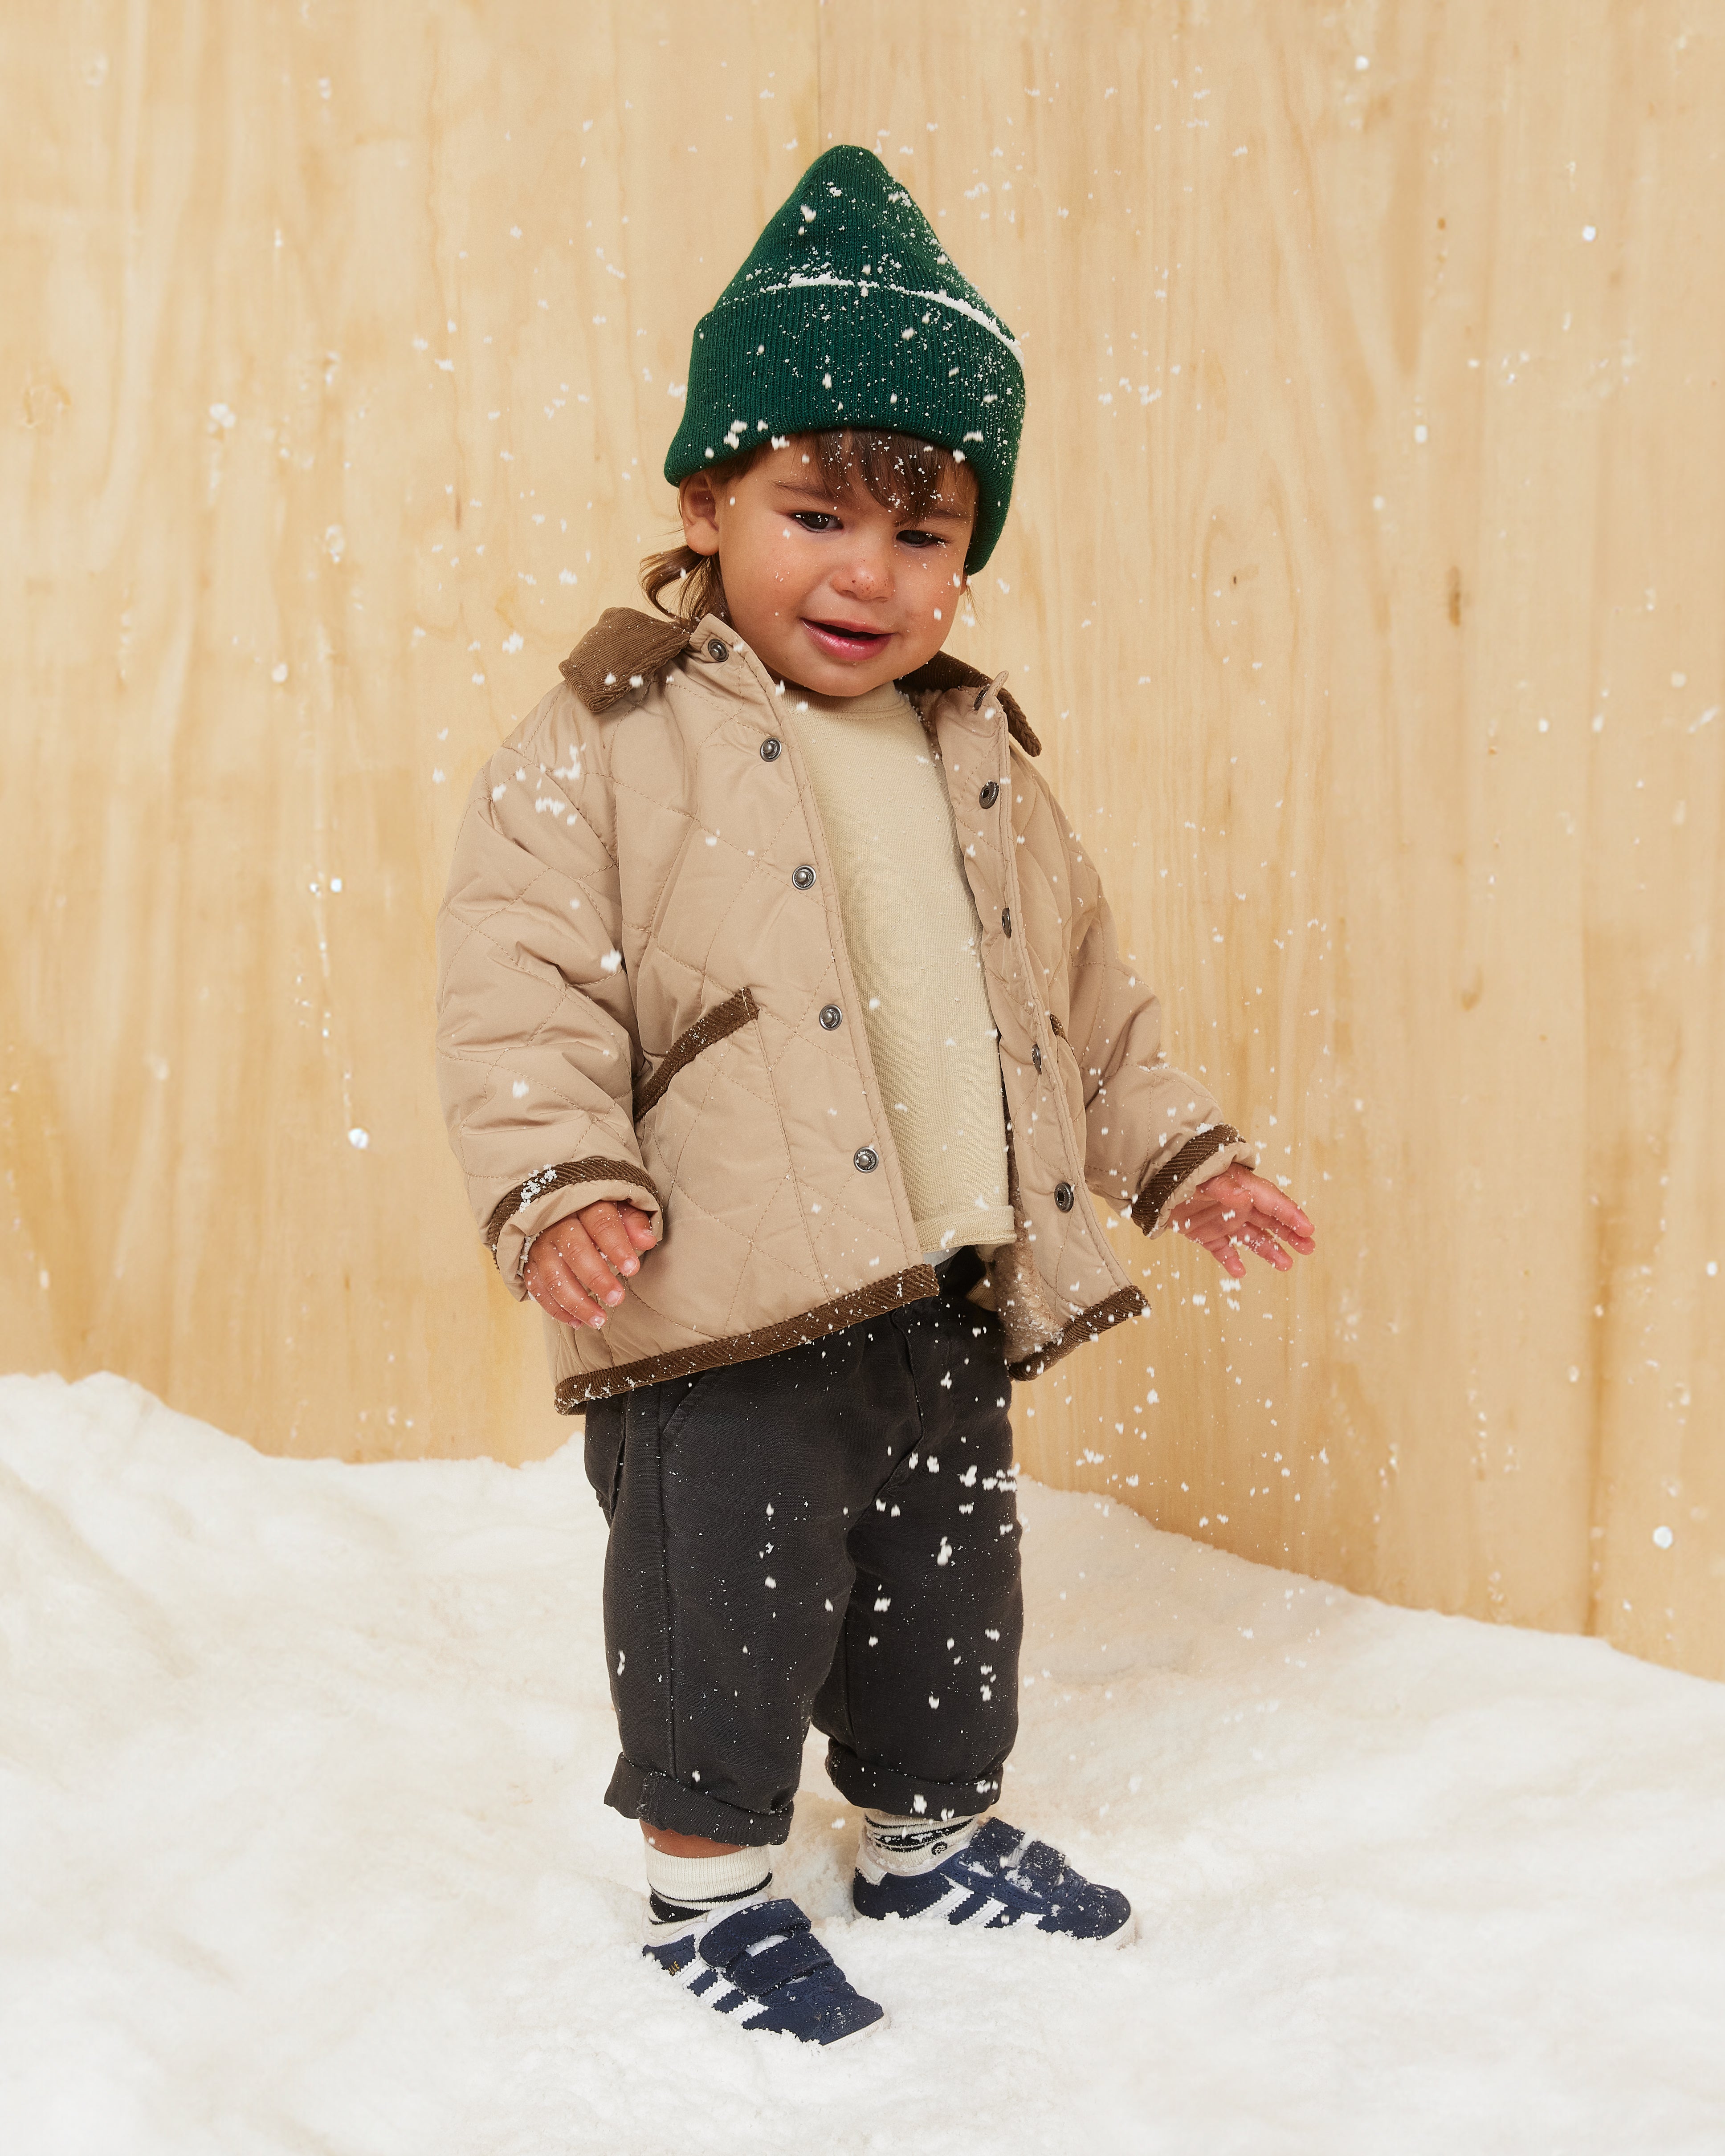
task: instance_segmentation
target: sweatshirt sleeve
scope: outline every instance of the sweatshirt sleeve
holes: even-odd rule
[[[1096,872],[1069,832],[1067,845],[1075,901],[1072,930],[1069,1044],[1079,1065],[1086,1106],[1086,1178],[1091,1188],[1130,1217],[1149,1235],[1166,1226],[1171,1212],[1208,1180],[1236,1161],[1254,1166],[1255,1149],[1222,1118],[1217,1102],[1200,1082],[1167,1063],[1161,1052],[1160,1004],[1133,963],[1120,954],[1110,911]]]
[[[636,1023],[621,947],[620,905],[610,786],[598,757],[592,720],[567,687],[554,690],[478,774],[458,834],[448,890],[438,921],[438,1068],[444,1114],[476,1220],[512,1295],[525,1296],[519,1276],[528,1245],[543,1229],[601,1199],[635,1203],[662,1229],[661,1199],[644,1170],[633,1129]]]

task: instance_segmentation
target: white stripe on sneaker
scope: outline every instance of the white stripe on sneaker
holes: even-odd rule
[[[930,1919],[940,1918],[950,1922],[952,1910],[973,1898],[975,1891],[966,1881],[957,1881],[949,1886],[937,1900],[929,1905],[919,1913],[921,1917]]]

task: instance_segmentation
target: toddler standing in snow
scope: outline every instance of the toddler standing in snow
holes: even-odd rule
[[[1090,1191],[1152,1233],[1173,1223],[1238,1274],[1244,1248],[1285,1269],[1313,1233],[1197,1084],[1161,1060],[1156,1000],[1121,959],[1098,878],[1033,765],[1039,743],[1009,694],[941,650],[967,578],[987,560],[1006,516],[1025,399],[1017,344],[876,157],[845,146],[814,164],[696,332],[684,419],[665,467],[678,490],[685,546],[644,566],[648,596],[674,595],[676,615],[610,610],[574,649],[553,690],[481,773],[461,830],[440,931],[440,1073],[451,1138],[504,1281],[547,1312],[559,1409],[585,1414],[586,1466],[610,1526],[604,1622],[621,1748],[606,1800],[644,1826],[650,1955],[702,2000],[749,2025],[832,2043],[880,2021],[772,1884],[769,1851],[785,1839],[809,1722],[827,1734],[832,1781],[866,1816],[852,1894],[857,1913],[1124,1943],[1134,1930],[1128,1902],[991,1813],[1016,1731],[1021,1609],[1009,1391],[1145,1306],[1101,1234]]]

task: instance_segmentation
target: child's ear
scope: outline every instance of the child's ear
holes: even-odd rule
[[[717,496],[709,476],[702,471],[687,476],[679,485],[678,499],[686,546],[693,552],[708,557],[718,555],[719,546]]]

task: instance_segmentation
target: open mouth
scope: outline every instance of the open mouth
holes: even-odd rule
[[[840,660],[858,660],[870,658],[883,649],[889,640],[888,633],[852,624],[805,620],[803,626],[821,650]]]

